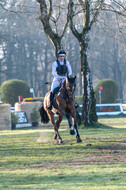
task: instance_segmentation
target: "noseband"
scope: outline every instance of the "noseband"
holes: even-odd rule
[[[68,81],[67,80],[66,89],[67,99],[70,100],[74,100],[74,96],[75,86],[75,82],[71,83]]]
[[[75,85],[75,80],[73,81],[66,80],[64,83],[64,84],[59,91],[58,95],[67,101],[72,100],[74,100],[75,96],[74,98],[74,94],[76,83]]]

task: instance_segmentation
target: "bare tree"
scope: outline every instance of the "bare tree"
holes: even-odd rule
[[[102,8],[103,11],[108,12],[112,12],[117,14],[118,15],[122,15],[120,16],[126,17],[126,4],[125,0],[112,0],[110,1],[106,1],[104,2],[104,6]]]
[[[91,124],[93,120],[92,115],[92,107],[94,111],[95,116],[96,115],[95,106],[94,94],[93,89],[91,75],[90,69],[88,63],[88,59],[87,54],[88,48],[89,36],[88,34],[94,22],[96,22],[99,12],[103,4],[104,0],[98,1],[97,0],[94,4],[92,0],[79,0],[77,1],[69,0],[68,14],[70,25],[71,30],[73,34],[77,39],[79,43],[80,47],[80,52],[81,68],[81,72],[83,87],[83,101],[82,118],[84,125],[87,126]],[[79,19],[82,23],[80,27],[79,28],[77,24],[77,23]],[[93,6],[92,8],[91,10],[91,6]],[[78,18],[75,17],[79,16],[78,17]]]
[[[41,14],[39,18],[40,18],[42,25],[47,36],[53,45],[55,49],[55,53],[57,56],[57,51],[62,48],[62,39],[66,31],[67,25],[68,25],[68,21],[66,17],[66,19],[64,25],[61,30],[62,23],[64,19],[62,19],[62,17],[64,14],[64,12],[62,11],[66,10],[62,8],[66,6],[65,5],[64,1],[57,2],[57,0],[55,4],[52,0],[48,0],[48,2],[44,0],[37,0],[37,1],[40,5],[40,10]],[[59,31],[58,28],[59,24],[60,26]],[[55,13],[58,12],[58,14]]]

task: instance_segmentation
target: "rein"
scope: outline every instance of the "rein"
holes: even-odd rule
[[[58,94],[57,95],[61,97],[65,100],[67,101],[72,100],[74,100],[75,96],[74,98],[74,91],[73,93],[69,90],[64,87],[61,87],[61,88]]]

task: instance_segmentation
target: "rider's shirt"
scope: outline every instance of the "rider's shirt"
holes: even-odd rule
[[[58,65],[57,60],[53,63],[52,68],[52,74],[54,77],[51,87],[51,92],[53,92],[55,88],[56,88],[64,82],[67,76],[64,74],[65,75],[60,75],[57,73],[57,69]],[[70,65],[68,61],[66,59],[66,64],[65,62],[66,66],[64,67],[67,67],[68,76],[72,75],[72,70]],[[59,60],[60,65],[63,66],[64,65],[64,61],[62,62]],[[58,81],[58,79],[61,79],[61,81]]]
[[[63,76],[63,74],[61,75],[57,74],[60,72],[57,73],[58,64],[56,60],[53,64],[52,69],[52,74],[54,77],[54,78],[58,79],[56,78],[61,78],[61,79],[65,77],[66,79],[66,77],[65,73]],[[68,73],[68,76],[72,75],[72,70],[70,65],[68,61],[66,59],[66,65]],[[62,69],[63,64],[65,67],[64,62],[64,60],[62,63],[58,58],[59,64],[60,64]],[[62,73],[62,72],[61,71],[61,73]]]

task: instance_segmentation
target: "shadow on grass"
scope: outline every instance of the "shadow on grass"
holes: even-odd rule
[[[102,119],[115,118],[115,119],[120,118],[126,118],[126,114],[120,114],[118,115],[108,115],[102,116],[98,116],[98,119],[101,119],[102,117]]]
[[[104,124],[97,122],[99,123],[94,123],[88,126],[84,126],[82,125],[77,128],[82,129],[92,129],[90,128],[97,129],[113,129],[113,127],[108,125],[104,125]]]
[[[47,176],[48,175],[43,176],[39,174],[39,176],[36,175],[38,174],[28,174],[23,175],[10,176],[12,177],[8,176],[6,178],[2,177],[0,181],[1,181],[3,187],[8,187],[8,189],[13,189],[16,185],[16,189],[41,189],[71,189],[71,186],[73,190],[74,189],[79,187],[79,189],[85,189],[85,184],[87,189],[87,187],[97,186],[97,188],[103,187],[109,183],[109,185],[116,186],[116,188],[120,183],[122,188],[125,184],[124,174],[122,172],[120,175],[116,172],[112,173],[104,172],[106,173],[100,173],[90,172],[89,175],[86,173],[84,174],[83,172],[79,173],[78,173],[75,171],[74,171],[70,174],[69,175],[63,171],[62,172],[64,173],[57,173],[53,171],[52,170],[52,174]],[[115,185],[114,183],[113,181],[115,181]],[[118,181],[118,185],[117,184]]]
[[[103,124],[99,122],[96,123],[94,123],[89,126],[86,126],[82,125],[77,128],[82,129],[109,129],[107,130],[111,129],[115,131],[118,130],[116,131],[121,130],[119,131],[124,130],[126,129],[124,127],[120,128],[122,127],[116,128],[113,126],[105,124]],[[114,123],[113,125],[120,125],[118,124],[123,125],[120,123],[115,123],[117,124]]]

